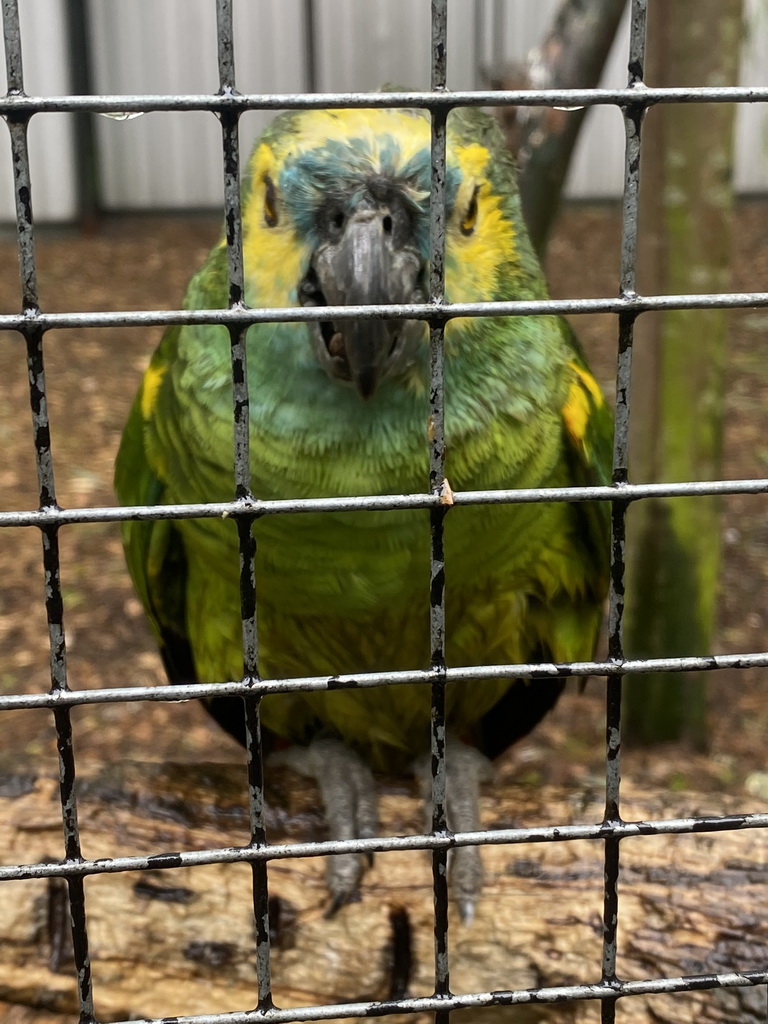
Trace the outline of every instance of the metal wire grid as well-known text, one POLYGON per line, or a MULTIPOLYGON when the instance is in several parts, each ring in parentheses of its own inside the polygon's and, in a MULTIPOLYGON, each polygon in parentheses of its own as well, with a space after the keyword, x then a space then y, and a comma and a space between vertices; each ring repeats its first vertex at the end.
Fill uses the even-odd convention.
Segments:
POLYGON ((647 89, 643 83, 646 0, 632 0, 628 88, 620 90, 446 92, 446 0, 432 0, 431 92, 348 94, 240 95, 235 88, 231 0, 217 0, 219 93, 199 96, 74 96, 35 98, 24 95, 17 0, 2 0, 8 91, 0 106, 11 135, 21 270, 22 313, 0 316, 0 329, 19 331, 26 340, 40 502, 37 510, 0 512, 0 526, 36 526, 42 533, 51 665, 50 693, 0 696, 0 710, 44 707, 53 710, 57 735, 65 856, 61 862, 0 866, 0 880, 61 877, 67 881, 82 1022, 95 1021, 84 890, 87 875, 245 861, 252 865, 258 987, 258 1005, 253 1011, 174 1018, 190 1024, 237 1024, 261 1020, 280 1022, 431 1011, 443 1022, 455 1008, 599 999, 603 1024, 614 1021, 617 999, 634 995, 768 984, 768 970, 620 981, 616 975, 620 841, 625 837, 768 827, 768 813, 627 822, 620 817, 620 694, 623 674, 768 666, 768 652, 727 656, 627 660, 622 643, 625 515, 630 501, 654 497, 768 492, 767 479, 636 485, 627 480, 627 454, 633 326, 639 314, 653 309, 768 307, 768 292, 639 297, 634 289, 642 118, 650 104, 673 102, 767 102, 768 88, 647 89), (447 508, 444 497, 443 327, 452 317, 610 312, 618 315, 617 407, 612 486, 457 492, 454 504, 605 500, 612 502, 612 567, 609 606, 609 653, 607 661, 452 668, 445 665, 443 522, 447 508), (229 309, 60 314, 41 312, 38 301, 27 136, 29 119, 42 111, 138 112, 171 109, 213 111, 221 120, 229 277, 229 309), (238 119, 246 109, 405 106, 429 109, 432 119, 432 178, 429 297, 425 304, 254 310, 244 307, 238 119), (620 106, 627 132, 619 297, 610 299, 448 304, 444 301, 444 204, 446 121, 449 110, 460 105, 605 105, 620 106), (43 337, 48 331, 67 327, 142 326, 192 323, 223 324, 229 329, 232 355, 236 489, 234 501, 196 505, 66 510, 56 504, 43 360, 43 337), (250 492, 246 330, 254 323, 321 319, 409 318, 426 320, 430 331, 430 476, 428 493, 351 498, 261 501, 250 492), (72 691, 68 685, 58 544, 59 528, 74 523, 227 516, 235 517, 239 529, 244 678, 220 683, 72 691), (276 681, 259 678, 252 523, 264 515, 402 508, 429 508, 431 536, 430 603, 431 669, 276 681), (81 857, 75 790, 75 758, 69 710, 77 705, 137 701, 177 701, 224 694, 244 696, 247 710, 247 751, 251 836, 248 846, 93 861, 81 857), (414 683, 432 686, 432 830, 428 835, 273 846, 266 841, 259 711, 262 696, 275 692, 414 683), (430 997, 278 1010, 272 1005, 267 890, 267 861, 284 858, 424 848, 432 851, 435 924, 435 988, 430 997), (455 833, 446 830, 444 690, 447 682, 502 676, 537 678, 573 675, 606 676, 606 804, 602 823, 455 833), (460 845, 573 841, 577 839, 601 840, 605 848, 603 957, 600 983, 454 995, 449 987, 447 850, 460 845))

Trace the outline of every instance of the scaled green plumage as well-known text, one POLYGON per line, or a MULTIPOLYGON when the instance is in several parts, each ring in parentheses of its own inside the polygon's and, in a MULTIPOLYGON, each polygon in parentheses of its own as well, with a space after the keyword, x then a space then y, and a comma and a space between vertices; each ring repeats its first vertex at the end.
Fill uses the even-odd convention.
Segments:
MULTIPOLYGON (((253 150, 243 197, 246 302, 253 307, 421 301, 426 291, 430 171, 428 118, 420 111, 339 110, 292 113, 278 117, 253 150)), ((252 490, 259 499, 426 491, 427 487, 428 339, 423 323, 256 325, 248 331, 252 490)), ((429 530, 424 510, 264 517, 255 525, 261 674, 271 678, 427 667, 429 530)), ((566 322, 554 317, 460 319, 448 323, 445 342, 446 474, 453 490, 598 483, 609 480, 611 417, 566 322)), ((452 508, 445 519, 448 665, 587 660, 594 653, 609 570, 607 507, 556 503, 452 508)), ((121 504, 221 501, 234 497, 232 403, 229 336, 225 327, 170 327, 151 361, 125 431, 116 466, 116 487, 121 504)), ((240 679, 242 673, 237 531, 232 521, 206 520, 125 523, 124 538, 130 571, 158 638, 172 681, 240 679)), ((513 165, 493 120, 478 110, 459 110, 449 116, 447 191, 446 301, 544 299, 545 284, 522 223, 513 165)), ((376 770, 402 770, 429 746, 429 688, 398 687, 268 696, 262 704, 265 728, 294 742, 308 742, 315 734, 335 736, 361 753, 376 770)), ((456 734, 494 755, 532 727, 558 697, 561 681, 503 681, 448 686, 448 722, 456 734)), ((189 285, 186 306, 219 309, 227 305, 226 248, 221 242, 189 285)), ((230 703, 218 715, 236 733, 243 727, 230 703)))

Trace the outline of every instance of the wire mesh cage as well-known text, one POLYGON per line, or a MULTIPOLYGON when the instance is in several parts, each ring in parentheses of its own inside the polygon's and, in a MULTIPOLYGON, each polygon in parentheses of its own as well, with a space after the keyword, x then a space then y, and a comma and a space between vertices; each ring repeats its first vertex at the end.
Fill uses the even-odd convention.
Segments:
POLYGON ((31 97, 25 94, 17 0, 2 0, 8 89, 0 104, 11 137, 21 278, 21 313, 0 316, 0 328, 20 334, 26 346, 40 506, 0 513, 0 525, 41 531, 51 678, 50 693, 0 694, 0 710, 41 709, 53 712, 57 739, 64 854, 40 863, 13 863, 0 866, 0 882, 31 880, 65 881, 81 1021, 97 1021, 99 979, 91 976, 85 880, 117 873, 239 863, 251 867, 256 975, 255 1008, 182 1019, 208 1024, 261 1020, 322 1020, 434 1012, 442 1021, 454 1010, 480 1011, 501 1006, 594 1001, 604 1022, 620 1019, 619 1001, 633 996, 768 984, 768 968, 669 977, 661 970, 642 980, 622 981, 618 971, 619 886, 622 839, 767 828, 768 813, 693 816, 626 822, 621 815, 620 731, 622 678, 628 674, 768 667, 768 653, 628 660, 622 640, 626 515, 630 503, 651 498, 766 493, 768 479, 635 484, 627 476, 631 365, 635 322, 642 313, 664 310, 765 307, 766 292, 646 296, 637 294, 638 194, 643 116, 652 104, 766 102, 768 88, 649 88, 644 85, 646 0, 632 0, 628 86, 623 89, 448 92, 446 84, 448 0, 432 0, 431 88, 425 92, 252 94, 238 93, 233 56, 234 25, 230 0, 216 0, 220 90, 212 95, 31 97), (137 113, 193 110, 215 112, 221 124, 229 309, 114 312, 47 312, 40 308, 27 134, 31 118, 45 112, 137 113), (431 167, 429 293, 424 304, 255 309, 245 306, 238 122, 247 110, 403 107, 427 110, 431 119, 431 167), (465 303, 444 302, 445 265, 446 126, 449 110, 464 106, 498 107, 506 104, 553 107, 611 105, 621 110, 626 138, 619 290, 616 298, 465 303), (43 354, 50 337, 65 329, 193 325, 225 325, 231 338, 235 480, 232 501, 194 505, 64 508, 56 500, 43 354), (405 318, 427 323, 430 338, 429 485, 423 493, 265 501, 252 493, 250 477, 249 397, 245 336, 253 324, 405 318), (446 498, 443 349, 445 325, 457 317, 610 314, 619 322, 613 482, 608 486, 459 491, 446 498), (72 688, 68 681, 59 544, 61 528, 123 522, 231 517, 238 523, 244 678, 208 684, 72 688), (430 512, 430 669, 272 681, 259 675, 253 523, 266 516, 424 508, 430 512), (604 501, 612 505, 612 534, 607 659, 576 663, 452 667, 445 662, 445 587, 452 568, 443 557, 443 527, 448 500, 457 507, 483 504, 604 501), (221 695, 243 697, 247 711, 247 784, 251 833, 245 845, 91 859, 83 851, 75 780, 77 735, 71 715, 78 707, 145 702, 174 702, 221 695), (269 843, 265 824, 260 699, 274 692, 322 691, 337 687, 372 687, 415 683, 431 689, 431 826, 424 834, 286 845, 269 843), (409 850, 430 851, 434 913, 434 986, 430 995, 284 1009, 273 1006, 268 865, 297 857, 409 850), (562 824, 453 833, 446 826, 445 686, 489 677, 530 679, 595 676, 606 681, 605 810, 597 824, 562 824), (449 851, 463 846, 571 843, 578 839, 601 845, 604 855, 601 963, 589 965, 598 981, 453 994, 448 980, 453 956, 449 926, 447 870, 449 851))

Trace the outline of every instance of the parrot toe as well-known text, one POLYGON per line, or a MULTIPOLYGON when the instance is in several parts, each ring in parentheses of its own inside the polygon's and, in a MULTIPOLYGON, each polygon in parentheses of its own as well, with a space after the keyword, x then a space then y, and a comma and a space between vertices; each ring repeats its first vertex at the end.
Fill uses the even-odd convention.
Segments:
MULTIPOLYGON (((481 829, 479 810, 480 785, 492 778, 493 770, 490 761, 475 748, 466 745, 454 737, 448 737, 446 757, 446 815, 448 828, 453 832, 477 831, 481 829)), ((468 925, 473 921, 475 903, 481 892, 483 883, 483 868, 479 849, 473 845, 454 849, 449 852, 448 865, 451 894, 457 905, 462 922, 468 925)), ((426 828, 431 831, 431 784, 430 757, 423 757, 416 762, 415 769, 425 804, 426 828)))
MULTIPOLYGON (((357 754, 335 739, 321 738, 313 740, 308 746, 294 746, 269 756, 269 763, 290 767, 298 773, 315 780, 318 785, 331 841, 374 837, 377 832, 378 819, 375 784, 372 772, 357 754)), ((358 887, 365 869, 373 864, 372 854, 362 855, 352 853, 329 856, 326 865, 326 883, 330 897, 330 903, 326 916, 331 917, 342 907, 358 898, 358 887)))

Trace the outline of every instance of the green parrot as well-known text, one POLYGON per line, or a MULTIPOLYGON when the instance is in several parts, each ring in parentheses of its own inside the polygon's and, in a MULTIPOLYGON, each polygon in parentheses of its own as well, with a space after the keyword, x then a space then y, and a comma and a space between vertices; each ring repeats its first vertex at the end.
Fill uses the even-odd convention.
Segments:
MULTIPOLYGON (((430 174, 430 121, 423 110, 345 110, 294 111, 278 116, 254 146, 242 192, 245 300, 252 308, 424 302, 427 290, 430 174)), ((426 324, 408 320, 257 324, 247 331, 252 491, 261 500, 422 492, 428 490, 429 346, 426 324)), ((255 523, 260 670, 265 679, 413 669, 429 666, 429 514, 425 509, 266 516, 255 523)), ((452 491, 607 483, 610 479, 612 416, 567 322, 554 316, 455 318, 445 326, 446 475, 452 491)), ((447 664, 459 666, 590 659, 597 643, 609 571, 609 510, 604 502, 451 507, 445 519, 447 664)), ((222 325, 169 327, 144 374, 117 456, 115 483, 121 505, 218 502, 234 497, 232 388, 229 333, 222 325)), ((412 771, 429 750, 430 692, 424 685, 269 694, 262 704, 266 736, 277 738, 273 764, 288 764, 318 780, 332 839, 376 834, 375 773, 412 771)), ((243 676, 237 532, 234 522, 209 518, 122 524, 127 564, 156 636, 170 682, 231 680, 243 676)), ((447 119, 445 295, 447 302, 545 299, 546 285, 522 220, 514 166, 494 119, 478 109, 457 109, 447 119)), ((489 761, 534 727, 559 698, 565 680, 488 679, 447 685, 447 814, 450 829, 479 828, 478 797, 489 761)), ((228 299, 227 248, 222 239, 188 286, 186 308, 226 308, 228 299)), ((452 893, 467 918, 483 883, 478 850, 454 850, 450 873, 452 893)), ((363 866, 358 856, 329 857, 326 877, 334 909, 355 894, 363 866)), ((244 741, 243 701, 223 696, 208 702, 208 710, 232 734, 244 741)))

